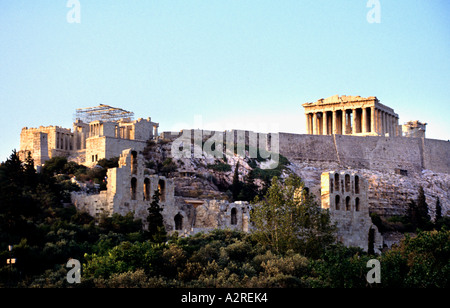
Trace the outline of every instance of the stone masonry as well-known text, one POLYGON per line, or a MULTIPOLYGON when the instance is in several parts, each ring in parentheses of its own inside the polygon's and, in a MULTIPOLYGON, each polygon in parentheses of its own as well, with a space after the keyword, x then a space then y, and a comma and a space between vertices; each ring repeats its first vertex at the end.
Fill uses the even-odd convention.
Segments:
POLYGON ((338 239, 347 246, 360 247, 365 251, 372 250, 377 253, 381 252, 383 245, 383 239, 376 226, 373 224, 369 215, 369 210, 367 192, 367 181, 357 173, 331 171, 322 173, 321 178, 321 198, 322 208, 328 209, 332 220, 336 224, 338 239))
MULTIPOLYGON (((376 97, 363 98, 358 96, 335 96, 304 105, 307 124, 307 134, 273 133, 262 135, 247 131, 217 132, 193 130, 187 134, 186 149, 194 154, 203 150, 190 140, 197 135, 201 136, 199 145, 212 148, 218 142, 224 145, 243 143, 242 150, 244 156, 258 144, 266 151, 273 151, 287 158, 291 163, 291 168, 298 167, 300 173, 317 168, 318 172, 307 172, 308 176, 302 178, 321 200, 323 208, 329 209, 332 218, 338 227, 339 238, 344 244, 377 251, 383 246, 383 239, 371 221, 369 214, 369 203, 373 212, 399 214, 398 203, 407 202, 413 190, 404 191, 401 201, 393 198, 401 194, 388 192, 383 181, 386 175, 410 181, 417 178, 422 180, 426 192, 432 201, 439 194, 444 212, 448 214, 448 180, 445 176, 450 175, 450 142, 425 138, 425 124, 417 121, 408 123, 403 126, 398 126, 398 116, 392 108, 382 105, 376 97), (372 174, 377 174, 375 183, 372 174), (348 170, 341 172, 329 170, 348 170)), ((72 194, 72 202, 79 210, 86 211, 95 217, 117 213, 122 215, 132 212, 146 224, 148 209, 155 191, 160 190, 160 198, 166 230, 186 235, 218 228, 249 231, 251 206, 245 202, 232 202, 216 199, 215 194, 200 196, 177 195, 176 179, 157 175, 154 170, 147 168, 142 152, 146 147, 148 140, 162 138, 166 142, 174 143, 186 133, 163 133, 158 137, 158 123, 152 122, 150 118, 134 120, 129 117, 132 113, 106 105, 100 105, 80 112, 84 117, 77 118, 72 130, 56 126, 22 129, 19 156, 23 161, 29 152, 38 167, 53 157, 62 156, 90 167, 95 166, 100 159, 119 157, 119 167, 107 170, 107 190, 92 194, 81 192, 72 194)), ((185 169, 184 177, 195 176, 195 170, 185 169)), ((185 167, 190 166, 189 160, 194 158, 188 156, 185 167)), ((197 189, 205 189, 204 184, 197 189)))
POLYGON ((48 160, 54 157, 60 156, 67 157, 71 160, 87 166, 93 166, 100 160, 105 158, 110 159, 114 157, 118 157, 124 149, 133 148, 142 151, 145 147, 148 140, 156 138, 158 131, 159 124, 151 121, 151 118, 143 119, 141 118, 134 121, 130 118, 114 118, 105 113, 119 110, 125 112, 121 109, 105 105, 101 105, 97 109, 102 110, 103 114, 81 118, 77 118, 73 125, 73 130, 56 126, 33 128, 24 127, 21 132, 19 156, 23 161, 30 154, 35 161, 35 165, 39 166, 44 164, 48 160), (90 122, 84 122, 83 119, 88 119, 90 122))
POLYGON ((395 113, 393 109, 380 103, 376 97, 363 98, 359 96, 340 96, 336 95, 325 99, 320 99, 314 103, 307 103, 303 104, 305 111, 307 130, 307 134, 322 135, 330 135, 334 134, 347 135, 355 135, 364 136, 368 135, 391 136, 398 136, 398 122, 399 116, 395 113))
POLYGON ((222 200, 207 200, 178 197, 174 194, 175 187, 172 179, 154 174, 153 170, 145 167, 144 156, 133 149, 127 149, 122 152, 119 161, 119 167, 108 169, 107 176, 107 190, 96 194, 88 194, 84 192, 72 193, 72 203, 81 211, 86 211, 92 216, 98 218, 103 214, 109 216, 115 213, 123 215, 133 211, 135 218, 141 219, 144 224, 143 228, 147 228, 148 208, 157 189, 161 194, 159 203, 163 210, 162 214, 167 232, 172 232, 176 231, 184 235, 220 228, 227 228, 235 230, 249 231, 249 206, 247 202, 236 202, 232 203, 222 200))

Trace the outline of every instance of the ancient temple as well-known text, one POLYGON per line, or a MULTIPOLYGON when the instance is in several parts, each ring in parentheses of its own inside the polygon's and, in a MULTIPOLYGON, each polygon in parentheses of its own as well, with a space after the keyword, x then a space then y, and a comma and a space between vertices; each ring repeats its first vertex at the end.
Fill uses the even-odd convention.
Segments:
POLYGON ((375 136, 387 136, 391 137, 399 135, 399 117, 392 108, 384 105, 375 97, 364 98, 359 96, 340 96, 336 95, 325 99, 320 99, 313 103, 306 103, 302 105, 305 110, 307 134, 320 135, 327 135, 338 134, 342 135, 375 136))

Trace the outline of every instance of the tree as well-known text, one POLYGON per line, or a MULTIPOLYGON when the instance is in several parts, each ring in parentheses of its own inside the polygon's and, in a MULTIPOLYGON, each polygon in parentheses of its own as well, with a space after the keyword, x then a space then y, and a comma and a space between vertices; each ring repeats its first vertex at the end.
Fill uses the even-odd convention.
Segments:
POLYGON ((266 194, 261 201, 256 201, 251 217, 255 228, 254 235, 261 244, 266 245, 277 253, 282 254, 291 249, 306 256, 319 256, 323 251, 326 246, 334 242, 334 229, 331 223, 329 213, 321 209, 313 197, 304 189, 304 185, 298 176, 291 175, 283 182, 276 177, 273 178, 271 184, 266 194))
POLYGON ((436 204, 436 221, 442 218, 442 208, 441 206, 439 197, 437 197, 436 204))
POLYGON ((242 184, 239 179, 239 160, 236 164, 232 182, 231 189, 233 199, 235 202, 238 198, 239 194, 240 193, 242 184))
POLYGON ((40 196, 37 194, 41 192, 37 190, 37 182, 35 178, 34 164, 32 160, 27 160, 25 167, 14 149, 10 156, 5 162, 0 165, 0 215, 5 214, 4 218, 8 221, 8 225, 13 225, 21 221, 25 218, 35 214, 38 207, 37 200, 40 196))
POLYGON ((38 179, 33 159, 30 152, 28 152, 28 155, 25 161, 24 168, 23 166, 24 176, 24 184, 27 186, 35 187, 37 184, 38 179))
POLYGON ((142 231, 142 223, 140 219, 134 219, 134 212, 129 212, 125 215, 121 215, 115 212, 112 216, 103 216, 100 220, 99 227, 104 230, 104 233, 112 232, 125 234, 130 233, 136 233, 142 231))
POLYGON ((418 196, 417 201, 411 200, 408 210, 408 215, 414 229, 418 228, 424 230, 428 230, 431 226, 431 221, 430 217, 428 213, 428 205, 426 202, 426 198, 424 193, 424 189, 421 185, 418 190, 418 196))
POLYGON ((66 173, 64 172, 65 167, 68 162, 67 158, 63 157, 53 157, 45 162, 43 169, 42 168, 43 172, 44 173, 50 176, 57 174, 66 173))
POLYGON ((161 194, 158 190, 155 190, 150 206, 148 209, 149 215, 147 216, 148 228, 148 234, 151 240, 158 243, 166 241, 167 234, 165 229, 163 217, 161 213, 164 210, 160 207, 159 202, 161 194))
POLYGON ((442 228, 450 229, 450 217, 446 217, 442 216, 442 208, 441 204, 440 199, 441 198, 437 197, 435 209, 436 213, 435 220, 434 224, 436 229, 439 230, 444 229, 442 228))
POLYGON ((381 282, 383 287, 429 288, 450 288, 450 231, 446 230, 438 231, 434 230, 432 231, 419 231, 416 236, 407 235, 401 242, 390 250, 382 254, 380 261, 382 277, 381 282))
POLYGON ((242 187, 238 196, 238 199, 242 201, 253 201, 253 200, 258 193, 258 188, 254 181, 255 181, 255 173, 253 169, 251 169, 245 177, 244 182, 241 186, 242 187))

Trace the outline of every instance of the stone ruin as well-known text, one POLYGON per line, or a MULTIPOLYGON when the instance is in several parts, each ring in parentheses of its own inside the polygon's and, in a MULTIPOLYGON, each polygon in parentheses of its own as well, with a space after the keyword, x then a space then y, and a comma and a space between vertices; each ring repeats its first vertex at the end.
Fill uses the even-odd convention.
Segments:
POLYGON ((314 103, 307 103, 303 104, 305 111, 307 130, 307 134, 322 135, 332 135, 332 134, 365 136, 369 135, 388 136, 392 137, 399 135, 398 122, 399 116, 395 113, 393 109, 380 103, 380 101, 375 97, 364 98, 359 96, 340 96, 336 95, 325 99, 320 99, 314 103))
POLYGON ((380 253, 383 246, 383 239, 376 226, 373 224, 369 215, 369 206, 367 192, 367 181, 360 175, 356 173, 331 171, 332 172, 323 172, 321 176, 321 200, 322 208, 329 210, 332 222, 336 224, 338 239, 347 246, 359 247, 366 251, 371 251, 376 253, 380 253))
MULTIPOLYGON (((301 176, 320 200, 324 209, 328 209, 338 228, 338 235, 343 244, 379 251, 383 244, 383 239, 371 221, 368 210, 381 214, 401 213, 400 203, 405 202, 414 194, 414 187, 393 186, 385 181, 393 177, 400 185, 417 179, 424 185, 427 198, 440 198, 444 215, 450 215, 449 179, 450 175, 450 142, 425 138, 425 124, 418 121, 409 122, 402 126, 398 125, 398 116, 392 108, 382 105, 376 97, 363 98, 358 96, 334 96, 314 103, 304 104, 308 134, 277 133, 279 154, 289 159, 291 171, 301 176)), ((161 139, 170 143, 180 137, 181 133, 164 132, 158 135, 158 123, 152 122, 150 118, 133 120, 133 114, 122 109, 104 105, 92 108, 78 109, 72 130, 56 126, 22 129, 19 156, 23 161, 29 153, 38 167, 53 157, 62 156, 89 167, 94 167, 101 158, 109 159, 120 156, 118 168, 109 169, 107 176, 107 190, 92 194, 84 191, 72 195, 73 204, 80 210, 85 211, 98 218, 102 215, 123 214, 131 212, 145 224, 149 205, 156 189, 161 193, 160 202, 167 231, 187 235, 219 228, 249 231, 251 206, 245 202, 231 202, 217 198, 212 194, 208 197, 191 197, 187 195, 177 195, 176 190, 180 190, 173 179, 156 174, 152 169, 146 168, 142 154, 149 140, 161 139)), ((246 146, 254 132, 237 131, 230 135, 236 139, 242 135, 246 146)), ((179 171, 179 178, 186 178, 185 184, 197 171, 187 169, 179 171)), ((210 136, 212 132, 198 131, 204 136, 210 136)))
POLYGON ((425 138, 426 127, 427 123, 423 123, 417 120, 415 121, 410 121, 406 123, 402 126, 402 130, 403 136, 407 137, 418 138, 425 138))
POLYGON ((30 152, 37 166, 43 165, 48 160, 54 157, 62 156, 76 162, 90 167, 96 165, 99 160, 118 157, 124 149, 133 148, 141 151, 145 148, 147 141, 157 137, 159 124, 151 121, 151 118, 132 120, 133 113, 117 108, 106 105, 101 106, 82 109, 77 109, 73 130, 56 126, 33 128, 24 127, 21 132, 19 157, 24 161, 30 152))
POLYGON ((173 179, 154 174, 153 170, 145 167, 145 161, 143 155, 132 149, 128 149, 123 151, 119 159, 119 167, 107 169, 107 190, 92 194, 85 192, 72 192, 72 202, 78 210, 87 212, 97 219, 104 215, 110 216, 115 213, 122 215, 133 212, 136 219, 141 219, 143 223, 143 228, 147 228, 148 209, 156 190, 160 192, 159 203, 161 207, 166 230, 170 233, 177 232, 183 235, 188 235, 203 231, 225 228, 243 231, 249 231, 249 214, 250 210, 248 202, 236 202, 232 203, 222 200, 205 200, 175 196, 175 187, 173 179))

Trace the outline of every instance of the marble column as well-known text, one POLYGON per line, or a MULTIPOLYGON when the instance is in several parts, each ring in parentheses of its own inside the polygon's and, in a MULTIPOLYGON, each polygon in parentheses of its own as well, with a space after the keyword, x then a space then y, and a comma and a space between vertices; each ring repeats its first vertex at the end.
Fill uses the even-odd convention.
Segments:
POLYGON ((351 134, 356 134, 357 130, 357 114, 356 109, 352 109, 352 129, 351 134))
POLYGON ((334 110, 332 112, 332 134, 337 134, 337 112, 338 111, 334 110))
POLYGON ((319 133, 317 122, 317 114, 315 111, 313 114, 313 122, 312 124, 313 134, 316 135, 319 133))
POLYGON ((366 133, 368 132, 367 117, 367 110, 364 106, 362 109, 361 127, 361 131, 362 133, 366 133))
POLYGON ((323 111, 322 115, 323 133, 321 134, 325 135, 328 135, 328 121, 327 112, 325 111, 323 111))
POLYGON ((392 115, 389 114, 388 116, 389 124, 389 137, 392 137, 393 135, 393 119, 392 115))
POLYGON ((311 134, 310 119, 310 115, 308 112, 306 115, 305 113, 306 121, 306 132, 307 134, 311 134))
POLYGON ((343 135, 347 135, 347 127, 348 123, 347 118, 348 120, 347 115, 347 111, 345 108, 342 112, 343 116, 343 121, 342 125, 343 123, 342 133, 343 135))
POLYGON ((376 118, 377 120, 376 114, 376 110, 374 105, 372 108, 371 106, 371 133, 375 133, 376 131, 376 118))
POLYGON ((396 135, 395 133, 396 136, 401 136, 401 131, 398 129, 400 129, 399 126, 399 118, 396 117, 395 122, 396 135))
POLYGON ((381 135, 383 134, 382 127, 382 111, 380 110, 378 110, 378 134, 381 135))

